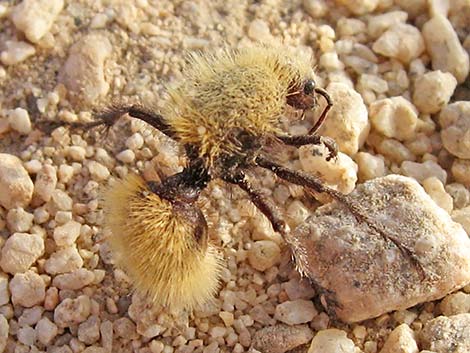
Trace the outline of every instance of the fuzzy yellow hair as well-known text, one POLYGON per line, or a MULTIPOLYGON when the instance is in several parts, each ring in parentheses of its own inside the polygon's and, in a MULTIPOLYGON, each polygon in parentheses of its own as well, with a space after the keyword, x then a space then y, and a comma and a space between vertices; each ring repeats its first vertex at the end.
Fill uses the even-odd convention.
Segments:
POLYGON ((109 240, 116 264, 128 274, 137 290, 147 294, 153 302, 172 308, 194 309, 213 297, 217 289, 221 266, 221 258, 212 244, 199 244, 194 235, 195 226, 174 210, 172 204, 150 191, 142 178, 136 175, 131 175, 104 191, 103 204, 106 217, 106 224, 112 234, 109 240))
POLYGON ((232 147, 224 135, 233 128, 239 127, 256 135, 279 132, 279 118, 284 114, 287 92, 299 86, 307 79, 314 78, 309 55, 300 55, 283 47, 258 46, 234 50, 225 49, 212 54, 200 53, 191 55, 184 75, 184 80, 176 85, 168 87, 168 99, 164 112, 166 119, 182 143, 200 146, 200 154, 213 160, 223 151, 231 152, 232 147))

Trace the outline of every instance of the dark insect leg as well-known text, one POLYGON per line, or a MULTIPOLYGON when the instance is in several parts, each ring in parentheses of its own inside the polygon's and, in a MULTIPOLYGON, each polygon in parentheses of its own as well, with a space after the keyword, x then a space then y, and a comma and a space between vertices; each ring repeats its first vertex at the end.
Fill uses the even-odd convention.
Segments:
POLYGON ((284 167, 261 156, 257 156, 256 161, 257 165, 263 168, 270 170, 279 177, 291 183, 310 188, 320 193, 325 193, 329 195, 334 199, 340 202, 347 207, 352 214, 360 221, 364 222, 372 229, 380 235, 385 241, 390 241, 401 251, 405 258, 410 259, 417 268, 423 278, 424 278, 424 271, 412 249, 409 248, 402 244, 397 237, 389 234, 387 232, 382 226, 367 215, 365 211, 357 202, 347 195, 345 195, 323 184, 319 179, 301 171, 295 171, 284 167))
MULTIPOLYGON (((274 230, 280 233, 286 241, 290 241, 289 232, 289 228, 283 219, 281 213, 278 208, 274 205, 270 199, 266 198, 260 190, 252 186, 250 182, 247 180, 243 171, 238 171, 237 173, 224 176, 222 179, 227 182, 237 185, 249 195, 250 199, 253 203, 268 219, 271 223, 274 230)), ((301 273, 308 276, 310 282, 321 299, 323 305, 331 317, 335 318, 336 316, 334 309, 340 306, 335 297, 335 293, 321 286, 318 281, 317 281, 302 268, 299 269, 301 273)), ((302 258, 302 255, 293 251, 299 247, 292 247, 294 257, 302 258)), ((300 261, 294 261, 297 265, 308 262, 308 259, 300 261)))
POLYGON ((327 103, 327 105, 322 112, 319 118, 313 127, 310 129, 309 134, 310 135, 317 133, 320 128, 325 120, 329 111, 332 107, 333 106, 333 102, 329 94, 324 89, 320 88, 315 88, 315 93, 317 93, 324 97, 327 103))
POLYGON ((287 145, 298 147, 306 145, 323 145, 327 148, 329 152, 326 160, 328 161, 337 156, 338 152, 338 147, 334 139, 325 136, 315 135, 299 135, 297 136, 275 136, 280 140, 287 145))

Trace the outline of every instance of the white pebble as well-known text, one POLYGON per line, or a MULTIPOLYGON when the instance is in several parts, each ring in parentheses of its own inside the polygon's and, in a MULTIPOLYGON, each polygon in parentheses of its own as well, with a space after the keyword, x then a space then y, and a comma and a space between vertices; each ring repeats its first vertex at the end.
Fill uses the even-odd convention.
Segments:
POLYGON ((336 0, 336 2, 348 8, 349 11, 356 15, 363 15, 374 11, 378 5, 379 4, 379 0, 336 0))
POLYGON ((397 59, 406 64, 410 63, 414 59, 421 55, 425 48, 423 39, 419 30, 415 27, 411 25, 402 23, 399 23, 392 26, 375 41, 372 47, 373 51, 384 56, 397 59))
POLYGON ((366 74, 362 74, 359 79, 358 84, 359 87, 369 89, 375 92, 380 94, 385 93, 388 91, 388 82, 378 76, 374 75, 366 74))
POLYGON ((9 324, 7 320, 4 315, 0 315, 0 352, 4 352, 5 348, 7 344, 7 339, 9 335, 9 324))
POLYGON ((261 240, 253 243, 251 248, 248 252, 248 261, 252 267, 259 271, 264 271, 279 262, 280 258, 281 251, 279 246, 275 242, 268 240, 261 240))
POLYGON ((46 317, 43 317, 37 324, 35 328, 36 332, 36 335, 39 342, 44 345, 47 346, 51 343, 58 333, 58 329, 57 326, 46 317))
POLYGON ((348 338, 346 332, 338 329, 332 328, 333 329, 322 330, 317 333, 313 339, 309 348, 308 353, 356 353, 355 346, 352 340, 348 338))
POLYGON ((100 325, 100 319, 96 316, 92 316, 88 317, 88 319, 80 324, 78 328, 78 332, 77 335, 79 340, 84 343, 88 345, 95 343, 100 337, 100 333, 99 329, 100 325))
POLYGON ((418 353, 419 351, 415 338, 414 332, 412 330, 407 324, 401 324, 392 331, 386 341, 380 353, 394 353, 398 352, 403 353, 418 353))
POLYGON ((445 297, 441 302, 439 306, 442 312, 445 316, 449 316, 461 314, 466 313, 470 313, 470 294, 459 291, 460 292, 453 293, 445 297))
POLYGON ((401 165, 401 170, 404 175, 411 177, 415 179, 419 182, 421 182, 430 177, 435 177, 441 181, 445 185, 447 177, 447 172, 438 164, 433 161, 429 160, 422 163, 411 162, 409 161, 404 161, 401 165))
POLYGON ((92 283, 95 279, 94 272, 83 268, 81 268, 76 270, 69 273, 58 275, 54 278, 52 284, 56 287, 60 289, 73 290, 77 290, 82 288, 92 283))
POLYGON ((469 235, 470 233, 470 206, 461 209, 455 210, 452 213, 452 219, 456 222, 462 225, 462 226, 469 235))
POLYGON ((84 160, 86 156, 86 149, 81 146, 69 146, 66 151, 67 156, 71 158, 74 161, 80 162, 84 160))
POLYGON ((420 344, 421 348, 440 353, 449 352, 468 352, 470 345, 470 313, 465 313, 463 314, 453 315, 449 317, 441 316, 428 321, 420 333, 420 344))
POLYGON ((451 196, 445 191, 443 183, 435 177, 429 177, 422 181, 422 185, 425 190, 431 197, 436 203, 439 207, 443 208, 446 212, 451 213, 453 208, 453 200, 451 196))
POLYGON ((54 229, 53 236, 55 243, 60 247, 73 245, 75 241, 78 237, 80 235, 81 225, 80 223, 72 220, 63 225, 59 226, 54 229))
POLYGON ((59 189, 55 189, 52 193, 50 202, 57 208, 57 210, 67 211, 71 211, 72 210, 73 202, 72 198, 64 191, 59 189))
POLYGON ((374 128, 387 137, 397 139, 401 141, 410 139, 415 136, 415 132, 418 122, 417 112, 412 103, 400 96, 379 100, 371 104, 369 111, 371 121, 374 128))
POLYGON ((30 268, 33 263, 44 253, 44 241, 38 234, 14 233, 6 241, 2 248, 1 253, 0 266, 4 272, 14 274, 24 272, 30 268))
POLYGON ((358 176, 361 181, 365 181, 379 177, 384 176, 385 174, 385 165, 384 158, 379 155, 375 155, 365 152, 360 152, 355 155, 355 160, 358 166, 358 176))
POLYGON ((0 61, 5 65, 14 65, 21 62, 25 60, 29 57, 35 54, 36 50, 33 46, 25 42, 15 41, 6 41, 5 44, 6 49, 0 53, 0 61))
POLYGON ((17 108, 7 112, 10 127, 21 134, 26 135, 32 131, 31 122, 28 111, 22 108, 17 108))
POLYGON ((449 73, 445 73, 439 70, 435 71, 432 71, 418 77, 415 82, 413 96, 413 102, 421 113, 430 114, 434 114, 438 112, 447 105, 457 85, 457 81, 453 75, 449 73))
POLYGON ((47 33, 48 33, 55 19, 62 9, 64 4, 64 0, 24 0, 13 9, 11 16, 13 22, 16 28, 25 33, 26 38, 33 43, 37 43, 47 33))
POLYGON ((59 180, 63 183, 68 183, 71 179, 72 178, 74 173, 74 168, 71 166, 66 164, 62 164, 59 166, 58 177, 59 175, 59 180))
POLYGON ((9 278, 7 274, 6 274, 2 272, 0 274, 0 306, 2 306, 9 303, 10 299, 10 293, 8 287, 9 278))
POLYGON ((314 306, 313 302, 309 300, 298 299, 293 301, 287 301, 277 305, 275 311, 274 318, 277 320, 289 325, 295 325, 310 322, 318 313, 314 306))
POLYGON ((24 309, 22 314, 21 315, 18 320, 18 325, 23 326, 30 325, 31 326, 36 324, 41 318, 44 311, 44 308, 41 306, 35 306, 31 308, 24 309))
POLYGON ((458 101, 447 106, 442 110, 439 116, 439 122, 442 128, 441 133, 442 142, 445 149, 455 156, 464 159, 470 159, 470 101, 458 101))
POLYGON ((12 304, 16 305, 20 305, 24 307, 32 307, 36 305, 40 304, 44 301, 45 297, 45 284, 42 278, 36 273, 29 270, 24 273, 18 273, 14 275, 10 282, 9 288, 10 288, 12 304))
POLYGON ((127 138, 126 143, 125 143, 128 148, 134 151, 138 150, 138 149, 142 148, 143 144, 144 144, 144 140, 141 134, 137 132, 127 138))
POLYGON ((400 23, 405 23, 408 17, 408 13, 401 11, 393 11, 387 12, 382 14, 370 17, 368 21, 368 34, 374 39, 379 37, 380 35, 391 27, 396 25, 400 23))
POLYGON ((44 268, 47 273, 53 275, 63 273, 71 272, 78 269, 82 267, 83 261, 78 251, 74 246, 70 246, 63 249, 58 250, 52 254, 46 261, 44 265, 44 268))
POLYGON ((20 328, 17 333, 17 337, 19 342, 27 346, 32 346, 35 342, 36 338, 36 334, 35 330, 31 327, 30 326, 26 326, 20 328))
POLYGON ((54 322, 60 327, 67 327, 78 324, 86 320, 90 314, 91 310, 91 302, 89 297, 85 295, 81 295, 75 299, 67 298, 62 301, 54 310, 54 322))
POLYGON ((337 53, 335 52, 326 52, 321 55, 319 60, 320 66, 324 68, 328 71, 332 71, 341 70, 344 68, 344 65, 340 60, 337 53))
POLYGON ((470 187, 470 160, 468 160, 460 159, 456 158, 453 163, 451 169, 452 174, 456 181, 468 187, 470 187))
POLYGON ((21 207, 25 208, 31 200, 34 188, 33 183, 25 168, 24 168, 20 159, 13 155, 2 153, 0 153, 0 203, 6 210, 16 207, 21 207))
POLYGON ((264 41, 268 41, 272 39, 269 26, 264 20, 260 19, 254 19, 250 24, 248 28, 248 35, 251 39, 262 42, 264 41))
POLYGON ((132 150, 128 149, 124 150, 117 154, 116 158, 122 162, 125 163, 132 163, 135 159, 135 154, 132 150))
POLYGON ((422 31, 428 52, 431 56, 433 69, 452 73, 459 83, 463 83, 468 75, 470 66, 469 59, 469 55, 462 46, 456 33, 452 25, 447 18, 441 15, 436 15, 424 24, 422 31))
POLYGON ((37 175, 34 185, 34 194, 40 197, 44 202, 48 202, 51 198, 54 190, 57 184, 57 173, 56 168, 50 165, 44 165, 37 175))
POLYGON ((24 233, 28 232, 31 228, 33 224, 34 215, 30 213, 25 211, 23 208, 19 207, 19 208, 10 209, 7 214, 6 221, 7 219, 7 223, 9 230, 13 233, 24 233))

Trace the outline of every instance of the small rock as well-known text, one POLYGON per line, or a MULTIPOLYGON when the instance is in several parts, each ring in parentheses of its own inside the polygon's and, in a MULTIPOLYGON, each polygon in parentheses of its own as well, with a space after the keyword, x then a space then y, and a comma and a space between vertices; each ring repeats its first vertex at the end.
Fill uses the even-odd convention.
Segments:
POLYGON ((424 24, 422 31, 428 53, 431 55, 433 70, 440 70, 444 72, 449 72, 456 78, 459 83, 463 83, 468 75, 470 67, 469 59, 469 55, 462 46, 454 29, 448 19, 444 15, 437 14, 424 24))
POLYGON ((466 313, 448 317, 440 316, 427 322, 420 334, 420 347, 437 353, 460 352, 470 352, 470 313, 466 313))
POLYGON ((269 26, 266 22, 260 19, 254 19, 250 24, 248 28, 248 37, 254 40, 261 42, 267 42, 273 39, 272 38, 272 37, 269 26))
POLYGON ((417 344, 414 337, 414 333, 412 329, 406 324, 401 324, 392 331, 386 341, 380 353, 418 353, 419 351, 417 344))
POLYGON ((10 299, 10 293, 8 287, 9 278, 7 274, 0 272, 0 306, 2 306, 9 303, 10 299))
POLYGON ((34 185, 34 194, 36 195, 45 202, 47 202, 51 199, 52 193, 56 187, 57 183, 57 174, 56 170, 53 166, 49 165, 44 165, 38 173, 34 185))
POLYGON ((378 0, 336 0, 336 2, 348 8, 349 11, 356 15, 362 15, 370 13, 374 11, 378 5, 380 1, 378 0))
POLYGON ((15 305, 20 305, 24 307, 31 307, 35 305, 40 304, 44 301, 45 295, 45 284, 41 277, 37 273, 30 271, 26 271, 28 272, 15 274, 15 275, 11 280, 9 285, 12 298, 12 303, 15 305))
POLYGON ((357 187, 349 196, 361 206, 363 221, 359 222, 346 206, 335 202, 321 207, 290 234, 287 240, 293 251, 298 268, 302 269, 303 274, 313 279, 326 290, 335 293, 333 298, 327 294, 322 296, 322 303, 335 312, 340 321, 355 322, 378 316, 393 310, 407 308, 420 303, 438 299, 470 282, 470 240, 460 225, 452 221, 449 215, 435 204, 415 180, 397 175, 390 175, 369 181, 357 187), (421 275, 416 264, 407 257, 390 241, 370 229, 370 225, 410 248, 425 273, 421 275))
POLYGON ((84 160, 86 156, 86 150, 84 147, 80 146, 69 146, 66 151, 68 157, 70 157, 73 161, 80 162, 84 160))
POLYGON ((80 236, 81 224, 78 222, 72 220, 60 226, 58 226, 54 229, 53 236, 54 240, 57 245, 61 247, 66 246, 70 246, 74 244, 76 239, 80 236))
POLYGON ((323 17, 327 14, 329 9, 327 4, 326 4, 324 0, 304 0, 303 3, 303 7, 308 14, 314 18, 319 18, 323 17))
POLYGON ((274 318, 284 323, 289 325, 293 325, 305 323, 310 322, 318 313, 314 306, 313 302, 309 300, 298 299, 298 300, 284 302, 276 306, 274 318))
POLYGON ((81 352, 84 353, 109 353, 105 348, 101 347, 94 346, 90 346, 81 352))
POLYGON ((122 162, 125 163, 132 163, 135 159, 135 154, 132 150, 128 149, 124 150, 117 154, 116 158, 122 162))
POLYGON ((452 174, 456 181, 468 187, 470 187, 470 160, 456 158, 453 163, 451 169, 452 174))
POLYGON ((425 48, 424 41, 419 29, 411 25, 402 23, 399 23, 392 26, 375 41, 372 47, 373 51, 386 57, 394 58, 406 64, 408 64, 414 59, 420 56, 423 52, 425 48))
POLYGON ((63 0, 24 0, 12 10, 11 18, 16 28, 25 33, 26 38, 31 42, 36 43, 47 33, 48 33, 55 19, 62 9, 64 4, 63 0))
POLYGON ((305 299, 310 299, 315 296, 315 292, 313 288, 308 280, 304 278, 294 277, 290 281, 283 283, 281 287, 286 291, 286 293, 290 300, 305 299))
POLYGON ((450 183, 452 184, 447 184, 445 187, 446 191, 450 194, 453 199, 454 208, 459 209, 463 208, 469 204, 470 204, 470 190, 467 189, 464 185, 457 183, 450 183))
POLYGON ((26 346, 30 346, 34 345, 36 338, 36 334, 35 330, 31 327, 30 326, 26 326, 20 328, 17 333, 17 337, 18 341, 26 346))
POLYGON ((306 325, 289 326, 284 324, 278 324, 273 326, 269 326, 256 331, 253 337, 253 347, 259 351, 265 353, 283 353, 309 342, 313 336, 311 329, 306 325))
POLYGON ((94 180, 99 181, 105 181, 110 175, 110 173, 107 167, 95 161, 90 161, 87 165, 87 167, 90 173, 90 175, 94 180))
POLYGON ((112 47, 108 38, 100 34, 88 34, 71 47, 69 56, 66 61, 59 74, 59 81, 64 84, 71 93, 81 98, 88 103, 92 103, 100 97, 105 96, 109 89, 109 84, 105 81, 104 74, 104 63, 112 51, 112 47))
POLYGON ((73 202, 72 198, 64 191, 59 189, 55 189, 52 193, 51 198, 51 202, 54 207, 58 210, 66 211, 70 211, 72 210, 73 202))
POLYGON ((21 160, 16 156, 8 154, 0 153, 0 203, 6 210, 16 207, 21 207, 25 208, 31 200, 34 188, 33 183, 27 172, 23 166, 21 160))
POLYGON ((350 155, 354 155, 363 144, 368 134, 369 130, 368 114, 367 109, 360 94, 353 89, 342 83, 330 83, 326 89, 335 103, 328 114, 328 117, 319 132, 320 135, 328 136, 334 139, 337 143, 341 152, 350 155))
POLYGON ((99 329, 100 325, 100 320, 97 316, 93 316, 87 317, 89 318, 78 326, 78 339, 85 344, 90 345, 96 342, 100 337, 100 333, 99 329))
POLYGON ((429 160, 422 163, 411 162, 409 161, 404 161, 401 165, 401 171, 403 175, 411 177, 415 179, 419 182, 423 182, 426 178, 435 177, 441 181, 445 185, 447 177, 447 172, 438 164, 431 160, 429 160))
POLYGON ((422 184, 425 190, 438 206, 444 209, 446 212, 451 213, 453 208, 453 201, 451 196, 445 191, 444 186, 440 180, 435 177, 431 177, 423 180, 422 184))
POLYGON ((457 81, 453 75, 449 73, 445 73, 439 70, 430 72, 418 77, 415 82, 413 96, 413 102, 421 113, 430 114, 434 114, 440 111, 443 107, 447 105, 457 85, 457 81))
POLYGON ((36 324, 41 318, 44 311, 44 308, 41 306, 35 306, 31 308, 24 309, 22 314, 21 315, 18 320, 18 324, 21 326, 25 326, 27 325, 32 326, 36 324))
POLYGON ((17 108, 7 112, 10 127, 21 134, 25 135, 29 134, 32 130, 31 123, 28 111, 22 108, 17 108))
POLYGON ((327 161, 325 154, 326 153, 325 149, 319 146, 304 146, 299 148, 299 159, 303 170, 320 178, 329 185, 346 194, 352 191, 355 187, 357 179, 357 172, 358 168, 355 162, 347 155, 339 151, 336 158, 327 161))
POLYGON ((7 214, 7 225, 11 233, 23 233, 28 232, 31 228, 33 224, 34 215, 30 213, 25 211, 22 207, 17 207, 19 208, 14 208, 9 210, 7 214))
POLYGON ((45 346, 47 346, 51 343, 58 333, 58 327, 46 317, 44 317, 38 322, 35 328, 36 332, 36 336, 39 342, 45 346))
POLYGON ((90 314, 91 306, 91 302, 89 297, 85 295, 81 295, 75 299, 67 298, 62 301, 54 310, 54 322, 60 327, 69 327, 73 325, 79 324, 87 319, 90 314))
POLYGON ((252 267, 259 271, 264 271, 269 268, 270 268, 280 261, 280 257, 281 251, 279 246, 275 242, 268 240, 261 240, 253 243, 252 247, 248 252, 248 261, 252 267))
POLYGON ((106 320, 101 323, 100 327, 101 341, 101 345, 105 348, 107 352, 111 352, 112 351, 113 339, 113 324, 110 320, 106 320))
POLYGON ((402 23, 406 23, 408 16, 407 12, 401 11, 391 11, 386 13, 374 16, 369 17, 368 22, 368 34, 374 39, 379 37, 383 33, 390 28, 398 24, 402 23))
POLYGON ((452 219, 456 222, 462 225, 465 230, 469 235, 470 233, 470 206, 458 210, 454 210, 452 213, 452 219))
POLYGON ((9 237, 3 246, 1 252, 0 266, 3 271, 13 274, 15 274, 27 271, 31 266, 44 252, 44 240, 39 235, 23 233, 15 233, 9 237))
POLYGON ((308 353, 356 353, 355 346, 352 340, 347 337, 346 332, 338 329, 332 329, 322 330, 317 333, 313 339, 309 348, 308 353))
POLYGON ((397 96, 376 101, 370 105, 369 112, 372 125, 376 130, 387 137, 396 139, 402 141, 410 139, 415 136, 415 132, 418 122, 417 112, 413 104, 401 96, 397 96))
POLYGON ((379 177, 385 176, 385 162, 383 158, 379 155, 375 155, 365 152, 360 152, 356 154, 355 158, 358 168, 358 176, 361 181, 365 181, 379 177))
POLYGON ((45 271, 49 274, 55 275, 57 274, 71 272, 78 269, 82 267, 83 261, 75 246, 71 246, 57 251, 52 254, 49 259, 47 259, 44 265, 45 271))
POLYGON ((90 284, 94 281, 95 277, 93 272, 84 268, 79 268, 79 269, 67 274, 58 275, 54 278, 52 283, 56 287, 60 289, 73 290, 77 290, 82 288, 90 284))
POLYGON ((454 293, 449 295, 444 298, 439 305, 442 312, 444 316, 450 316, 459 314, 470 313, 470 294, 465 293, 461 291, 454 293))
POLYGON ((113 323, 114 332, 117 338, 121 337, 122 338, 136 339, 140 336, 137 333, 135 323, 128 318, 126 317, 122 317, 118 319, 113 323))
POLYGON ((7 344, 7 340, 9 335, 9 324, 6 318, 2 315, 0 315, 0 352, 4 352, 5 348, 7 344))
POLYGON ((5 50, 0 53, 0 60, 3 64, 8 66, 17 64, 25 60, 36 53, 35 47, 25 42, 17 41, 11 41, 7 40, 5 43, 5 50))
POLYGON ((441 135, 443 146, 453 155, 463 159, 470 159, 470 101, 459 101, 446 106, 441 112, 439 116, 439 122, 442 128, 441 135))

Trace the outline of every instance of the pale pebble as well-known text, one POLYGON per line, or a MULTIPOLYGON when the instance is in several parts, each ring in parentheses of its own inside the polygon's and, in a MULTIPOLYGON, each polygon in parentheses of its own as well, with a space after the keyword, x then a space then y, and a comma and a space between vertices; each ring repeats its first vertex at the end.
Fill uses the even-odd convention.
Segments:
POLYGON ((68 183, 71 179, 72 178, 74 173, 74 168, 71 166, 66 164, 62 164, 59 166, 58 177, 59 175, 59 180, 63 183, 68 183))
POLYGON ((445 191, 443 183, 436 177, 430 177, 423 180, 422 184, 425 190, 431 197, 436 203, 439 207, 443 208, 446 212, 451 213, 453 208, 453 201, 451 196, 445 191))
POLYGON ((137 132, 127 138, 125 143, 128 148, 135 151, 141 149, 144 143, 144 140, 141 134, 137 132))
POLYGON ((396 175, 373 179, 359 186, 349 196, 361 205, 365 221, 360 221, 342 204, 335 202, 321 207, 289 235, 294 239, 289 239, 298 267, 303 269, 304 274, 313 279, 327 290, 335 293, 334 303, 328 293, 322 296, 322 303, 335 312, 340 321, 355 322, 378 316, 393 310, 407 308, 420 303, 438 299, 463 286, 470 280, 470 240, 460 225, 454 222, 444 210, 437 206, 414 179, 396 175), (414 263, 403 255, 398 248, 370 229, 372 219, 377 227, 386 226, 384 233, 394 237, 411 248, 426 273, 434 274, 423 280, 414 263))
POLYGON ((414 86, 413 99, 413 103, 421 113, 430 114, 434 114, 438 112, 447 105, 457 85, 457 81, 452 74, 438 70, 436 71, 432 71, 416 78, 414 86))
POLYGON ((344 65, 340 60, 337 53, 335 52, 326 52, 321 55, 319 61, 320 66, 324 68, 328 71, 333 71, 342 70, 344 67, 344 65))
POLYGON ((326 160, 325 155, 326 152, 324 148, 317 146, 304 146, 299 148, 299 159, 303 170, 308 173, 315 175, 320 178, 324 182, 345 194, 351 192, 355 187, 357 179, 357 172, 358 168, 355 162, 347 155, 339 151, 337 156, 329 161, 326 160))
POLYGON ((325 16, 327 13, 329 8, 328 7, 324 0, 303 0, 302 4, 304 9, 308 14, 314 18, 319 18, 325 16))
POLYGON ((444 298, 439 305, 441 312, 446 316, 450 316, 459 314, 470 313, 470 294, 460 291, 449 295, 444 298))
POLYGON ((84 147, 80 146, 69 146, 66 151, 67 156, 73 160, 74 161, 80 162, 84 160, 86 156, 86 150, 84 147))
POLYGON ((63 328, 78 324, 86 320, 90 314, 91 310, 91 302, 89 297, 85 295, 81 295, 75 299, 67 298, 62 301, 54 310, 54 321, 58 326, 63 328))
POLYGON ((9 282, 9 278, 7 274, 0 272, 0 306, 2 306, 9 303, 10 299, 10 294, 8 286, 9 282))
POLYGON ((0 54, 0 60, 3 64, 8 66, 17 64, 24 61, 29 57, 35 54, 36 50, 33 46, 28 43, 20 41, 15 41, 7 40, 5 43, 5 49, 0 54))
POLYGON ((29 174, 36 174, 40 171, 43 166, 41 162, 39 160, 35 159, 34 159, 24 163, 24 166, 26 170, 27 170, 29 174))
POLYGON ((268 326, 255 331, 253 338, 253 347, 263 353, 283 353, 295 349, 295 348, 308 343, 312 339, 313 335, 311 329, 306 325, 301 325, 291 326, 283 324, 277 324, 272 326, 268 326))
POLYGON ((36 305, 40 304, 44 301, 45 295, 45 284, 43 280, 39 275, 29 270, 24 273, 18 273, 14 275, 10 282, 9 287, 11 294, 11 300, 14 305, 20 305, 24 307, 32 307, 36 305))
POLYGON ((39 235, 23 233, 14 233, 6 241, 1 250, 0 266, 4 272, 15 274, 27 271, 31 266, 44 252, 44 240, 39 235))
POLYGON ((440 316, 426 322, 419 336, 420 347, 437 353, 458 352, 470 352, 470 313, 465 313, 463 314, 455 315, 448 317, 440 316))
POLYGON ((0 203, 6 210, 16 207, 21 207, 25 208, 30 202, 33 194, 34 186, 32 181, 26 170, 23 166, 21 160, 17 157, 13 155, 2 153, 0 153, 0 203))
POLYGON ((342 17, 338 20, 336 28, 336 32, 340 38, 342 37, 355 36, 366 31, 366 24, 362 21, 358 19, 342 17))
POLYGON ((333 328, 331 329, 323 330, 318 332, 313 339, 311 343, 307 353, 355 353, 356 351, 354 343, 351 339, 348 338, 346 332, 338 329, 333 328))
POLYGON ((355 157, 355 161, 358 167, 358 176, 360 181, 365 181, 379 177, 385 176, 385 162, 383 156, 371 154, 367 152, 358 152, 355 157))
POLYGON ((50 165, 44 165, 38 173, 34 185, 34 194, 40 197, 44 202, 48 202, 52 198, 52 193, 56 187, 57 183, 57 173, 56 168, 50 165))
POLYGON ((109 89, 109 84, 105 81, 104 72, 104 66, 105 60, 112 54, 112 47, 108 38, 101 34, 93 33, 84 36, 76 43, 72 46, 68 57, 59 74, 59 82, 64 84, 72 95, 79 97, 89 104, 93 103, 97 99, 106 95, 109 89))
POLYGON ((461 209, 455 210, 452 213, 452 219, 456 222, 462 225, 466 232, 470 235, 470 206, 461 209))
POLYGON ((406 324, 401 324, 394 329, 390 334, 385 342, 383 347, 380 353, 418 353, 419 351, 413 330, 406 324))
POLYGON ((31 228, 33 224, 34 215, 30 213, 25 211, 22 207, 17 207, 19 208, 14 208, 9 210, 6 217, 7 225, 11 233, 24 233, 28 232, 31 228))
POLYGON ((270 268, 280 261, 281 256, 281 251, 279 246, 275 242, 268 240, 261 240, 253 243, 251 248, 248 252, 248 261, 252 267, 259 271, 264 271, 270 268))
POLYGON ((58 210, 66 211, 70 211, 72 210, 73 202, 72 198, 64 191, 59 189, 56 189, 52 191, 50 203, 58 210))
POLYGON ((95 161, 90 161, 87 165, 87 167, 90 173, 90 175, 94 180, 99 181, 105 181, 110 175, 110 173, 107 167, 95 161))
POLYGON ((369 126, 367 109, 361 96, 353 89, 342 83, 330 83, 326 89, 335 103, 328 114, 328 117, 319 132, 321 134, 333 138, 338 145, 340 151, 349 155, 354 155, 363 144, 369 132, 369 126))
POLYGON ((454 208, 459 209, 463 208, 469 204, 470 204, 470 190, 467 189, 464 185, 457 183, 450 183, 452 184, 447 184, 445 187, 446 190, 451 196, 453 198, 454 208))
POLYGON ((470 67, 469 55, 462 46, 456 33, 452 25, 446 17, 440 14, 437 14, 424 24, 422 31, 428 52, 431 56, 433 69, 452 73, 459 83, 463 83, 468 75, 470 67))
POLYGON ((80 341, 88 345, 90 345, 98 341, 100 337, 100 332, 99 328, 101 323, 100 318, 94 315, 91 315, 83 322, 78 326, 77 336, 80 341))
POLYGON ((60 247, 69 246, 73 245, 80 234, 81 227, 81 223, 72 220, 60 226, 58 226, 54 229, 53 236, 55 243, 60 247))
POLYGON ((303 278, 295 277, 287 282, 282 283, 281 288, 284 290, 291 301, 293 300, 304 299, 304 300, 313 298, 315 295, 315 291, 307 279, 303 278))
POLYGON ((56 287, 60 289, 71 290, 77 290, 82 288, 90 284, 95 280, 93 271, 88 270, 84 268, 80 268, 69 273, 58 275, 54 278, 52 284, 56 287))
POLYGON ((364 15, 373 12, 379 4, 379 0, 336 0, 336 2, 344 6, 355 15, 364 15))
POLYGON ((272 37, 268 23, 261 19, 254 19, 249 25, 247 35, 248 33, 248 37, 254 40, 261 42, 265 42, 273 39, 272 38, 272 37))
POLYGON ((122 162, 125 163, 132 163, 135 159, 135 154, 132 150, 128 149, 126 149, 117 154, 116 158, 122 162))
POLYGON ((63 249, 58 250, 52 254, 46 261, 44 265, 45 271, 49 274, 55 275, 57 274, 71 272, 78 269, 82 267, 83 261, 78 251, 75 246, 71 246, 63 249))
POLYGON ((415 179, 421 183, 426 179, 431 177, 435 177, 445 184, 447 179, 447 173, 439 164, 431 160, 429 160, 422 163, 418 163, 409 161, 405 161, 401 164, 400 168, 403 174, 403 175, 411 177, 415 179))
POLYGON ((470 160, 466 159, 460 159, 456 158, 453 163, 451 169, 452 174, 456 181, 468 187, 470 187, 470 160))
POLYGON ((366 74, 362 74, 359 79, 358 83, 358 87, 362 89, 369 89, 379 94, 387 93, 388 89, 388 82, 378 76, 374 75, 366 74))
POLYGON ((459 158, 464 159, 470 159, 470 101, 458 101, 446 106, 439 115, 439 122, 441 126, 441 136, 443 145, 450 153, 459 158))
POLYGON ((21 326, 28 326, 26 325, 32 326, 36 324, 41 318, 44 311, 44 308, 41 306, 35 306, 33 307, 24 309, 22 314, 21 315, 18 320, 18 324, 21 326))
POLYGON ((402 23, 398 23, 393 25, 376 40, 372 46, 373 51, 386 57, 390 57, 398 60, 406 64, 408 64, 414 59, 420 56, 425 49, 424 41, 419 29, 411 25, 402 23))
POLYGON ((58 333, 58 328, 56 324, 51 321, 46 317, 43 317, 37 324, 35 328, 36 332, 36 335, 39 342, 44 345, 47 346, 52 342, 58 333))
POLYGON ((392 11, 369 17, 368 22, 368 33, 371 37, 375 39, 379 37, 380 35, 391 27, 400 23, 406 23, 408 16, 407 12, 401 11, 392 11))
POLYGON ((30 326, 26 326, 20 328, 17 333, 17 337, 18 341, 19 342, 27 346, 32 346, 35 342, 36 338, 36 334, 35 330, 31 327, 30 326))
POLYGON ((311 321, 318 313, 314 306, 313 302, 309 300, 298 299, 291 301, 286 301, 276 306, 274 317, 277 320, 289 325, 294 325, 306 323, 311 321))
POLYGON ((31 122, 28 111, 22 108, 15 108, 15 109, 8 111, 7 114, 10 127, 14 130, 18 132, 23 135, 27 135, 32 131, 31 122))
POLYGON ((9 323, 5 317, 6 316, 0 315, 0 352, 4 352, 6 346, 8 341, 7 341, 9 334, 9 323))
POLYGON ((13 9, 11 16, 13 22, 16 28, 23 32, 28 40, 34 43, 38 43, 49 31, 58 14, 60 13, 64 5, 64 0, 24 0, 13 9))
POLYGON ((378 100, 370 105, 369 110, 370 119, 373 127, 382 134, 390 138, 394 138, 400 141, 411 139, 415 136, 415 133, 418 122, 418 118, 416 109, 411 102, 400 96, 398 97, 387 98, 380 100, 378 100))
POLYGON ((406 161, 414 161, 417 159, 412 152, 401 142, 394 139, 389 139, 387 138, 380 141, 378 145, 375 146, 378 152, 388 160, 395 163, 400 164, 406 161))

